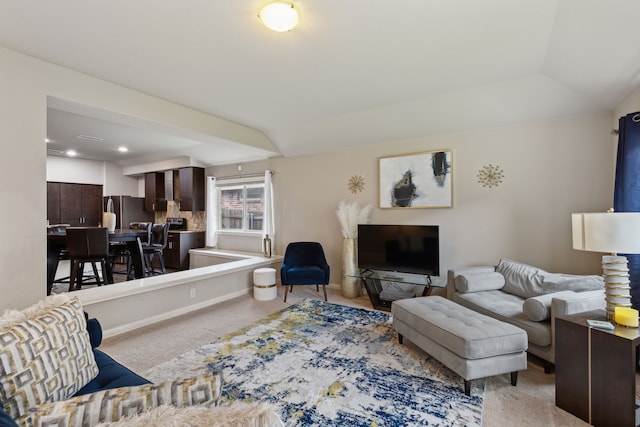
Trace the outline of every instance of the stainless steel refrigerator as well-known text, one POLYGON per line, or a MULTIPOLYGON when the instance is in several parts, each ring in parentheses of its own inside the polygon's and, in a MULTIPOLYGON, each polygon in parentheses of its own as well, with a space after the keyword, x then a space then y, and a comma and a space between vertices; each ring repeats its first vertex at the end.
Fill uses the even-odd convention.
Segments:
POLYGON ((116 228, 129 228, 129 224, 132 222, 154 222, 154 213, 144 211, 144 198, 140 197, 126 196, 105 196, 103 202, 103 208, 106 213, 107 211, 107 204, 109 199, 112 199, 113 203, 113 211, 116 215, 116 228))

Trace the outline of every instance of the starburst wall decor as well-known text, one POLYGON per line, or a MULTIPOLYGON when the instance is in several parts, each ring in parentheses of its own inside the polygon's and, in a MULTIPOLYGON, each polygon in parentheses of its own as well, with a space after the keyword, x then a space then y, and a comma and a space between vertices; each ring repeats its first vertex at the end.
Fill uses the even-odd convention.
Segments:
POLYGON ((478 183, 482 184, 483 187, 491 188, 496 187, 501 184, 504 177, 504 174, 500 167, 496 165, 489 164, 482 167, 479 171, 477 176, 478 180, 478 183))
POLYGON ((348 185, 347 186, 350 191, 355 194, 363 190, 365 185, 365 181, 362 177, 358 175, 353 175, 355 176, 350 177, 348 181, 348 185))

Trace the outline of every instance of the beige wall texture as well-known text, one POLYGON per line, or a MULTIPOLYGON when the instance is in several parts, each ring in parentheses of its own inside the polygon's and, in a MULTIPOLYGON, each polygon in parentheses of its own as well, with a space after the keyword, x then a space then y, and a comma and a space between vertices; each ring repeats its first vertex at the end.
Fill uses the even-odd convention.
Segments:
MULTIPOLYGON (((599 272, 600 255, 574 251, 571 247, 570 212, 603 211, 612 205, 614 152, 610 130, 615 121, 610 112, 579 117, 407 141, 393 141, 364 148, 307 156, 275 159, 259 163, 256 167, 273 169, 277 220, 275 250, 280 255, 289 241, 314 240, 322 242, 332 269, 332 283, 340 283, 342 241, 335 213, 340 200, 373 204, 372 223, 437 224, 441 229, 441 276, 450 268, 478 264, 496 263, 503 256, 537 265, 548 270, 572 273, 599 272), (452 149, 453 207, 446 209, 378 209, 378 158, 439 149, 452 149), (477 171, 486 164, 500 165, 505 175, 504 182, 496 188, 484 188, 477 183, 477 171), (347 181, 353 174, 365 178, 365 190, 355 195, 347 189, 347 181)), ((25 307, 45 296, 46 215, 46 103, 49 96, 204 133, 234 134, 234 139, 256 145, 265 142, 259 132, 131 90, 0 48, 0 138, 6 151, 0 160, 1 193, 4 209, 0 210, 0 219, 5 225, 0 253, 0 269, 3 279, 0 283, 0 309, 25 307)), ((620 107, 626 110, 639 103, 637 96, 620 107)))
POLYGON ((309 156, 272 159, 270 167, 276 171, 274 178, 276 209, 276 251, 281 254, 289 241, 314 240, 322 243, 332 268, 331 283, 340 283, 342 240, 336 213, 339 201, 355 201, 373 206, 371 222, 383 224, 431 224, 440 226, 440 256, 441 280, 445 279, 447 270, 455 267, 497 263, 502 256, 536 265, 547 270, 570 273, 599 273, 600 255, 572 250, 570 213, 575 212, 604 211, 611 206, 613 183, 611 137, 611 114, 600 114, 408 141, 394 141, 364 148, 309 156), (452 149, 453 207, 444 209, 378 209, 378 162, 380 157, 399 155, 441 149, 452 149), (477 182, 477 174, 481 167, 489 164, 498 165, 504 172, 504 181, 498 187, 486 188, 477 182), (347 189, 347 182, 352 175, 361 175, 365 181, 364 191, 354 195, 347 189))
POLYGON ((0 161, 0 178, 3 183, 0 195, 4 209, 0 209, 0 220, 5 226, 0 253, 0 270, 2 277, 0 284, 0 311, 9 308, 23 308, 43 298, 46 293, 46 149, 45 145, 47 96, 52 97, 182 129, 186 129, 206 137, 221 137, 267 149, 273 149, 272 143, 259 131, 73 71, 7 49, 0 48, 0 140, 5 151, 0 161))

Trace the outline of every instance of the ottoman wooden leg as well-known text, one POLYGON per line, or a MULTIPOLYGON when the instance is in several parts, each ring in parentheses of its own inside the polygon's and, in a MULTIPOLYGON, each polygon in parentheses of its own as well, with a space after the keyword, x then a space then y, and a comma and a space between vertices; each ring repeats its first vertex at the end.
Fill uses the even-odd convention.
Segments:
POLYGON ((464 380, 464 391, 467 396, 470 396, 471 383, 472 382, 468 380, 464 380))
POLYGON ((514 371, 516 372, 511 372, 511 384, 512 386, 516 386, 517 385, 518 371, 514 371))
POLYGON ((399 333, 398 332, 398 336, 399 344, 403 344, 403 335, 399 333))

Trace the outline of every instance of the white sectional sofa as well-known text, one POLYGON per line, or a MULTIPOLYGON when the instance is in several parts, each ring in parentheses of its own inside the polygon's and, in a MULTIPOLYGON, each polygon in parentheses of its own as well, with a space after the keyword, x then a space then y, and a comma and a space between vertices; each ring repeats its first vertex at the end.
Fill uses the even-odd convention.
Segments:
POLYGON ((528 352, 543 359, 546 372, 551 372, 555 359, 554 325, 556 317, 570 315, 593 310, 605 308, 603 277, 588 275, 573 275, 550 273, 529 265, 502 258, 497 266, 481 266, 449 270, 446 293, 448 299, 473 310, 519 327, 527 332, 529 345, 528 352))

